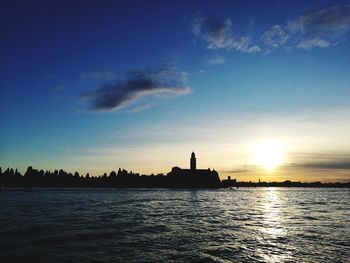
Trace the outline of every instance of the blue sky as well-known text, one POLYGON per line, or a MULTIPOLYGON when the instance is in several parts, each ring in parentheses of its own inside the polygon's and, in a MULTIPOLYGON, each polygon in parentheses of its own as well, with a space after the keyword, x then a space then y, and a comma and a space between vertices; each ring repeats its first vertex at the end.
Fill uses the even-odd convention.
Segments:
POLYGON ((146 173, 168 172, 173 165, 188 166, 188 157, 192 150, 197 152, 200 167, 215 166, 223 177, 231 175, 243 180, 262 178, 270 179, 335 180, 348 180, 350 176, 350 107, 349 103, 350 93, 350 1, 102 1, 2 1, 1 6, 1 99, 0 165, 17 167, 23 170, 29 165, 47 169, 63 168, 70 171, 89 172, 96 175, 120 167, 146 173), (254 144, 267 138, 283 145, 283 162, 274 172, 266 171, 254 163, 254 144))

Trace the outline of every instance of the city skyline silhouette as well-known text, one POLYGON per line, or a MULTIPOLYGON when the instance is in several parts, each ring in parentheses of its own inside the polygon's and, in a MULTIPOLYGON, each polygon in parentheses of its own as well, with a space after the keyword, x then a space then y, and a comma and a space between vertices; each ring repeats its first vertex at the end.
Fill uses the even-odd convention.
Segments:
POLYGON ((307 182, 294 182, 287 180, 280 182, 261 182, 260 179, 256 182, 239 182, 230 176, 226 179, 220 180, 219 173, 213 169, 197 169, 195 152, 192 152, 189 163, 189 169, 184 169, 177 166, 172 167, 171 171, 166 174, 147 175, 136 173, 119 168, 117 172, 113 171, 97 176, 92 176, 88 173, 82 176, 78 172, 68 173, 62 169, 53 171, 55 172, 34 169, 30 165, 23 176, 17 169, 8 168, 3 172, 0 166, 0 186, 4 189, 9 189, 15 187, 81 187, 114 188, 197 188, 208 189, 212 188, 251 187, 268 187, 266 186, 278 187, 350 187, 350 182, 344 183, 337 182, 333 183, 322 183, 318 181, 306 183, 307 182))

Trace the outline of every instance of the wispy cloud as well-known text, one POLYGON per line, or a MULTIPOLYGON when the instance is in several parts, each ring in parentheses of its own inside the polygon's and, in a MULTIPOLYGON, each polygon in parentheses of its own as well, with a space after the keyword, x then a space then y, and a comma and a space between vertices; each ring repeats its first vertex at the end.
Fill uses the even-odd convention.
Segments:
POLYGON ((94 91, 87 92, 81 95, 81 98, 87 101, 89 111, 118 111, 130 106, 134 108, 130 110, 136 112, 148 107, 141 106, 144 105, 149 105, 149 103, 145 103, 143 100, 147 99, 153 101, 153 102, 162 99, 190 94, 191 89, 185 85, 187 77, 187 73, 178 71, 172 67, 164 67, 160 69, 151 71, 136 71, 128 73, 125 81, 119 82, 116 84, 112 84, 106 85, 94 91), (141 105, 136 104, 142 100, 141 105))
POLYGON ((227 173, 234 173, 232 174, 239 173, 245 173, 250 171, 246 169, 237 169, 233 170, 225 170, 220 172, 227 173))
POLYGON ((324 170, 324 169, 329 170, 335 169, 338 170, 350 170, 350 159, 346 159, 348 160, 339 161, 327 162, 313 162, 297 165, 297 167, 299 167, 311 169, 324 170))
POLYGON ((120 72, 108 71, 101 71, 97 72, 82 73, 79 77, 83 80, 99 80, 112 81, 117 79, 121 77, 121 76, 120 72))
POLYGON ((295 153, 295 157, 299 160, 297 163, 293 164, 294 167, 299 168, 311 169, 320 170, 334 170, 332 169, 341 170, 350 170, 350 153, 295 153))
POLYGON ((194 36, 207 43, 207 49, 219 49, 234 50, 242 52, 251 53, 259 52, 261 50, 259 46, 252 43, 252 38, 248 35, 242 35, 242 36, 235 34, 232 29, 232 23, 230 19, 221 20, 211 17, 206 17, 196 14, 192 21, 191 29, 194 36))
POLYGON ((207 49, 216 50, 220 49, 233 50, 248 53, 263 52, 268 53, 275 49, 281 48, 288 51, 295 49, 309 50, 316 47, 323 48, 331 47, 337 44, 350 30, 350 5, 335 5, 327 8, 309 11, 288 20, 281 24, 276 24, 269 29, 264 31, 260 36, 261 43, 253 42, 253 34, 251 33, 240 35, 233 31, 233 25, 230 19, 219 19, 208 16, 202 16, 197 13, 192 20, 191 27, 192 32, 195 37, 206 43, 207 49))
POLYGON ((298 165, 296 166, 299 167, 310 169, 319 169, 334 170, 332 169, 341 170, 350 170, 350 160, 345 160, 342 162, 321 162, 309 163, 298 165))
POLYGON ((130 112, 135 113, 135 112, 139 112, 149 108, 150 106, 151 108, 151 104, 147 103, 149 104, 144 104, 138 105, 130 109, 130 112))
POLYGON ((284 45, 290 37, 280 25, 276 25, 271 28, 271 29, 264 32, 261 38, 265 44, 274 48, 277 48, 284 45))
POLYGON ((263 42, 268 46, 274 48, 280 47, 297 48, 308 50, 315 47, 325 48, 337 44, 350 29, 350 5, 338 5, 323 9, 307 12, 298 17, 289 20, 283 25, 275 25, 270 29, 264 32, 262 36, 263 42))
POLYGON ((212 57, 206 60, 206 63, 210 65, 220 65, 225 63, 225 58, 221 56, 214 56, 216 57, 212 57))
POLYGON ((58 91, 62 91, 66 89, 66 86, 64 85, 59 85, 54 88, 58 91))

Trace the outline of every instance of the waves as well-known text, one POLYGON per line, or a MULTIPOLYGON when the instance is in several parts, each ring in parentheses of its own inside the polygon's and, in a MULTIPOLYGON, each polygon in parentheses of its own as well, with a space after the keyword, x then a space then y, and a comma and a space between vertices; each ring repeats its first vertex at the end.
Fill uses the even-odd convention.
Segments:
POLYGON ((350 191, 346 189, 305 189, 267 188, 247 189, 237 191, 219 190, 145 190, 141 189, 111 190, 38 190, 2 192, 0 196, 1 211, 0 218, 0 255, 4 262, 145 262, 299 262, 346 262, 350 256, 349 248, 350 228, 350 191))

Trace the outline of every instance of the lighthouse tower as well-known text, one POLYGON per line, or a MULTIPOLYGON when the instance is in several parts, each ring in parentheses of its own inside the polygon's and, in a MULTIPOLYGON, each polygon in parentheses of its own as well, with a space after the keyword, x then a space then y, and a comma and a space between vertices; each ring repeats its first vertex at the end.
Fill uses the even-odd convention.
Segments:
POLYGON ((190 170, 195 171, 196 169, 196 159, 195 154, 196 153, 192 152, 190 160, 190 170))

